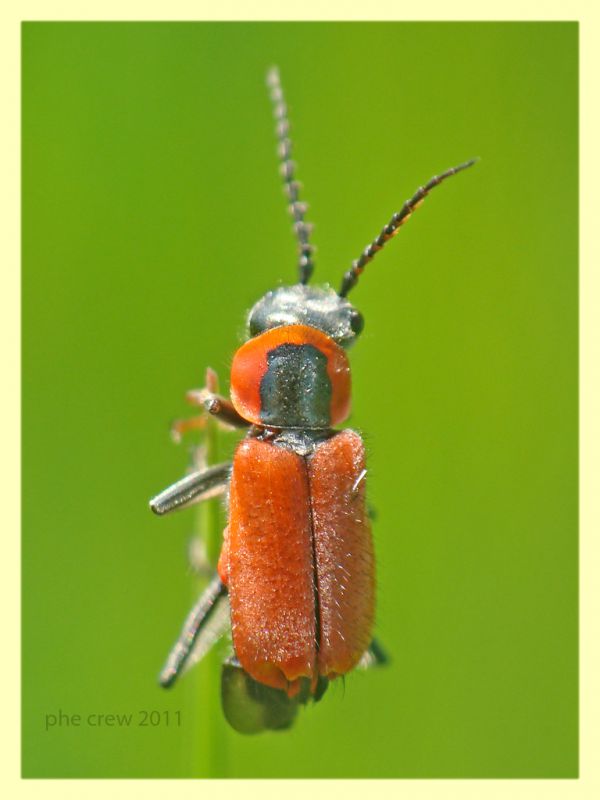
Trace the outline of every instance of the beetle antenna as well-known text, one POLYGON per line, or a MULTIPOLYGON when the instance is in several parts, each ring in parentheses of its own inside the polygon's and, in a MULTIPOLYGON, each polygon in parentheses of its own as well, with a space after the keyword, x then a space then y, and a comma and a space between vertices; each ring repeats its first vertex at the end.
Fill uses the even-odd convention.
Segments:
POLYGON ((356 284, 365 267, 374 257, 377 252, 382 249, 386 242, 395 236, 398 232, 400 227, 406 222, 432 189, 448 178, 472 166, 479 159, 475 158, 454 167, 450 168, 438 176, 433 176, 425 186, 421 186, 410 199, 406 201, 400 210, 394 214, 388 224, 383 228, 378 237, 371 242, 364 250, 358 259, 353 262, 351 267, 344 275, 339 293, 339 297, 345 297, 356 284))
POLYGON ((290 126, 287 114, 287 109, 277 67, 273 67, 268 71, 267 82, 276 122, 276 133, 278 144, 278 153, 281 163, 280 171, 284 182, 284 188, 288 201, 289 211, 294 221, 294 229, 298 244, 298 257, 299 279, 301 284, 307 284, 314 269, 314 264, 312 256, 314 248, 309 242, 312 226, 304 220, 304 216, 308 206, 299 200, 300 183, 294 177, 295 163, 291 160, 292 145, 289 135, 290 126))

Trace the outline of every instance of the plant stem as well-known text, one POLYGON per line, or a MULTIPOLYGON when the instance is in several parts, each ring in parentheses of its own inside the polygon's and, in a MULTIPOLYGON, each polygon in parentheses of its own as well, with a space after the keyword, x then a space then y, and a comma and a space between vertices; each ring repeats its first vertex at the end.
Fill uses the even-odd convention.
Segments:
MULTIPOLYGON (((190 723, 193 727, 194 734, 190 738, 192 775, 200 777, 226 777, 226 731, 220 706, 221 655, 218 642, 195 669, 196 677, 190 683, 194 694, 190 706, 192 712, 190 723)), ((222 542, 223 516, 220 498, 215 498, 199 505, 196 510, 194 529, 194 541, 199 552, 204 552, 211 575, 215 572, 222 542)), ((218 424, 210 414, 207 419, 202 443, 197 450, 199 466, 209 466, 218 462, 218 424)), ((195 576, 193 583, 194 602, 209 582, 205 576, 195 576)), ((210 391, 218 392, 218 382, 214 372, 207 370, 206 385, 210 391)))

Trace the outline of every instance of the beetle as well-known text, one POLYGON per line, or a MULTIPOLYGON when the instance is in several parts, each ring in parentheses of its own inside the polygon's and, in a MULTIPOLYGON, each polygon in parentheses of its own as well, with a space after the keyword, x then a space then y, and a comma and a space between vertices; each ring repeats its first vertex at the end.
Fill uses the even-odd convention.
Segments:
MULTIPOLYGON (((187 664, 202 657, 230 620, 234 655, 223 665, 222 698, 225 715, 234 728, 245 733, 289 727, 300 704, 320 699, 331 680, 345 675, 358 666, 384 662, 385 654, 372 637, 375 611, 375 564, 369 517, 365 502, 366 468, 364 445, 359 434, 351 429, 336 429, 350 414, 351 377, 347 351, 363 330, 363 316, 346 298, 369 262, 398 231, 433 188, 476 163, 474 158, 435 176, 411 196, 344 274, 339 289, 308 285, 314 266, 314 249, 310 241, 311 225, 305 220, 307 205, 299 200, 286 105, 277 68, 270 69, 267 80, 275 118, 281 172, 297 242, 299 283, 270 290, 250 310, 247 321, 249 338, 234 354, 230 379, 230 399, 216 393, 214 382, 189 394, 192 401, 227 425, 248 429, 231 462, 200 468, 151 499, 150 507, 159 516, 228 491, 228 518, 216 575, 193 608, 160 676, 161 685, 171 686, 187 664)), ((190 419, 179 427, 180 432, 196 424, 190 419)))

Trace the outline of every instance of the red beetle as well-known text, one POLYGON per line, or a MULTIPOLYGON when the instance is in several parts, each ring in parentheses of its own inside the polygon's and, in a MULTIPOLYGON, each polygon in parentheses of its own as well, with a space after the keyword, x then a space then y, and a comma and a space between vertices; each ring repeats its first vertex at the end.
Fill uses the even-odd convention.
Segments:
POLYGON ((349 416, 351 396, 351 377, 346 351, 363 329, 363 317, 346 299, 367 263, 399 229, 433 187, 474 163, 472 159, 433 178, 407 201, 345 274, 339 291, 307 285, 313 269, 313 249, 309 241, 310 226, 305 220, 306 205, 298 200, 286 108, 277 70, 271 69, 268 80, 276 121, 282 174, 298 244, 299 283, 267 292, 252 308, 248 318, 249 340, 235 353, 231 371, 231 401, 206 388, 191 395, 209 413, 234 426, 250 428, 237 448, 232 462, 195 471, 154 498, 149 505, 157 515, 202 501, 229 488, 229 515, 216 576, 193 609, 160 677, 162 685, 171 685, 188 661, 202 656, 230 618, 234 655, 224 666, 222 689, 224 711, 232 726, 243 732, 289 727, 299 703, 320 699, 330 680, 346 674, 359 664, 383 662, 383 652, 372 639, 375 605, 375 567, 371 531, 365 503, 366 468, 363 442, 356 431, 333 429, 349 416), (246 713, 250 706, 260 709, 259 719, 246 713))

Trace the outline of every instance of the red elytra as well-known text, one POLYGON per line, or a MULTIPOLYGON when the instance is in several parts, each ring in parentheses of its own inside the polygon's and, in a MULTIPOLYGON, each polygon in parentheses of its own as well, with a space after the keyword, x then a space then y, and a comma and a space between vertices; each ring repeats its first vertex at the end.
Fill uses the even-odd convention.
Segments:
POLYGON ((313 689, 319 676, 332 679, 353 669, 369 646, 375 607, 375 581, 373 548, 364 495, 364 447, 357 433, 347 429, 320 443, 312 455, 306 457, 265 441, 245 439, 236 450, 230 486, 229 522, 219 563, 219 575, 229 591, 234 649, 242 666, 255 680, 294 695, 300 688, 300 678, 309 678, 313 689))

